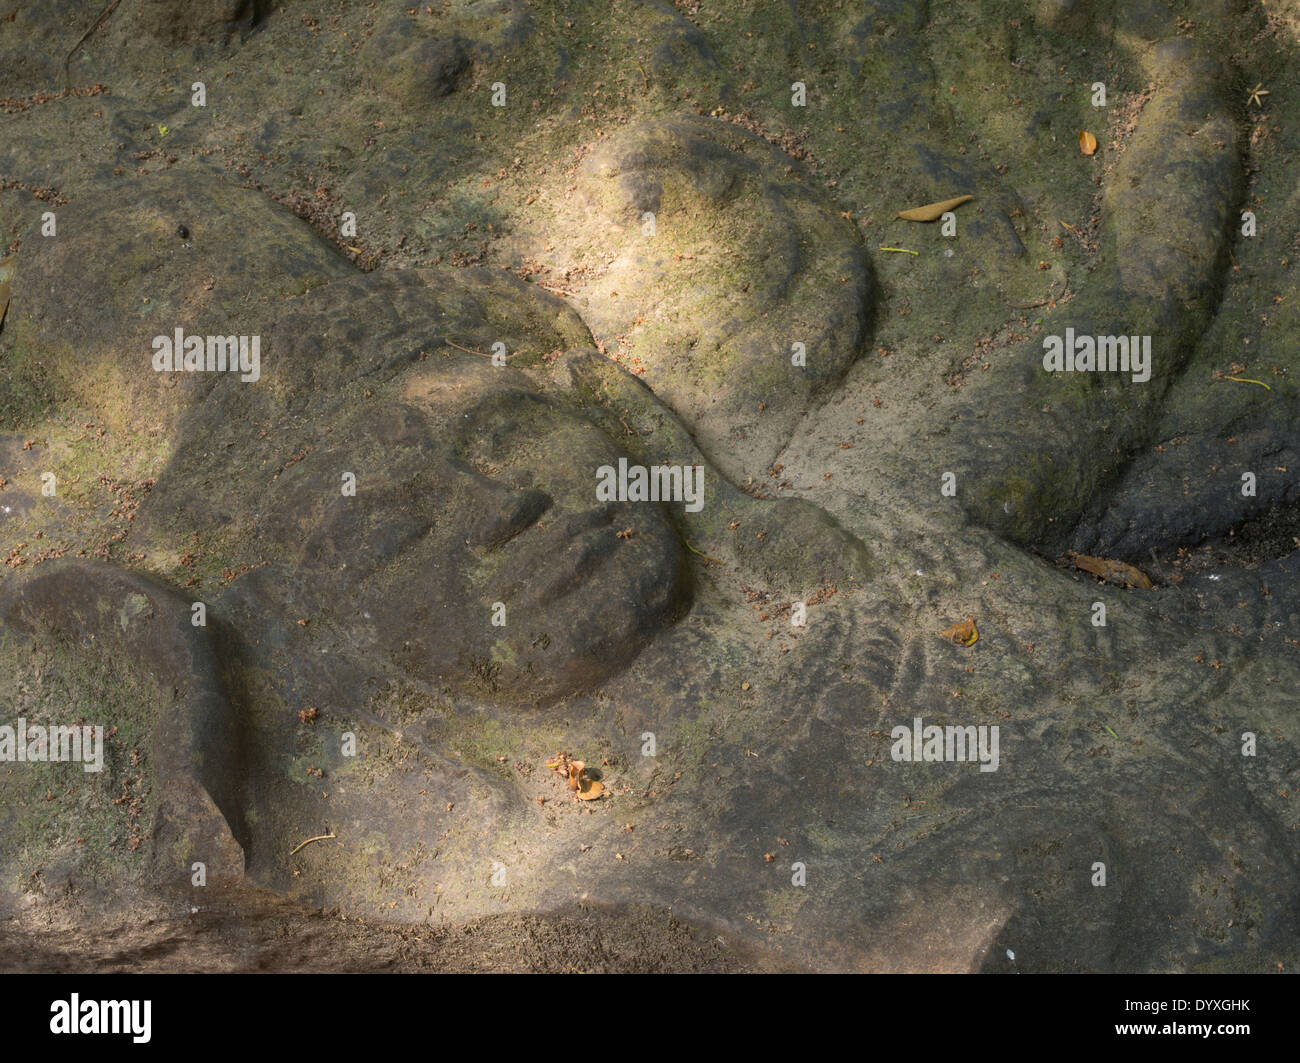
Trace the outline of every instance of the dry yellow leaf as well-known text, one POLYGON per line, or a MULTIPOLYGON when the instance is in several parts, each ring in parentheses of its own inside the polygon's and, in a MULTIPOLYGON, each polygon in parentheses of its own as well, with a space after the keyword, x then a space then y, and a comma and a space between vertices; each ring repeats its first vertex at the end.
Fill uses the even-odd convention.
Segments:
POLYGON ((1097 149, 1098 143, 1094 135, 1086 131, 1081 131, 1078 135, 1080 149, 1083 155, 1090 156, 1094 154, 1097 149))
POLYGON ((946 212, 973 199, 973 195, 964 195, 951 199, 900 212, 896 217, 905 220, 920 222, 931 222, 939 219, 946 212))
POLYGON ((973 617, 968 617, 966 621, 957 623, 944 630, 941 635, 960 645, 971 646, 978 640, 979 634, 973 617))

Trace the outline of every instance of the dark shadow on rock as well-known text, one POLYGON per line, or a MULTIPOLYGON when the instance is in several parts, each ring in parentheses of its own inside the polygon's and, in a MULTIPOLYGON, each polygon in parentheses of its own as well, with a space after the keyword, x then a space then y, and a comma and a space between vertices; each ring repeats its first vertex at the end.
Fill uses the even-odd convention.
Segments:
POLYGON ((1152 443, 1166 397, 1183 371, 1217 305, 1227 261, 1229 220, 1242 192, 1242 170, 1235 147, 1239 134, 1225 98, 1227 73, 1217 60, 1196 52, 1190 42, 1180 39, 1152 43, 1142 58, 1160 86, 1104 190, 1101 238, 1103 262, 1079 295, 1044 319, 1041 337, 1013 347, 965 398, 935 458, 939 468, 957 468, 961 499, 972 520, 1020 544, 1056 553, 1064 548, 1081 517, 1110 491, 1136 456, 1152 443), (1068 338, 1067 327, 1075 336, 1123 338, 1124 349, 1150 341, 1150 362, 1145 380, 1133 360, 1128 371, 1110 371, 1049 372, 1044 365, 1044 336, 1068 338))
POLYGON ((273 6, 270 0, 127 0, 117 17, 130 21, 134 30, 143 32, 172 47, 202 43, 227 44, 235 37, 253 31, 270 13, 273 6))

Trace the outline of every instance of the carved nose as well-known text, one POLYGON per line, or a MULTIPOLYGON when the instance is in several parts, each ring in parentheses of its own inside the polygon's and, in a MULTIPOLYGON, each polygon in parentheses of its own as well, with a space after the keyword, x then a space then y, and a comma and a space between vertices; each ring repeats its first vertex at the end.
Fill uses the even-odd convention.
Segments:
POLYGON ((533 525, 553 504, 552 498, 543 492, 535 490, 513 490, 494 484, 486 484, 494 496, 476 520, 468 537, 472 546, 500 546, 533 525))

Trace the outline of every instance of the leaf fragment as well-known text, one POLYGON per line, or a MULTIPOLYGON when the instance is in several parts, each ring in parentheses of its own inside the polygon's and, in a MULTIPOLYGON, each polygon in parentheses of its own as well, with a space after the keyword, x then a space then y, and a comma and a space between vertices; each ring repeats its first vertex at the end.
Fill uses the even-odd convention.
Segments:
POLYGON ((973 195, 965 195, 903 211, 898 214, 896 218, 918 222, 931 222, 939 219, 944 213, 973 199, 973 195))
POLYGON ((941 635, 959 645, 971 646, 978 640, 979 634, 973 617, 968 617, 966 621, 956 623, 944 630, 941 635))
POLYGON ((1086 156, 1091 156, 1097 151, 1098 143, 1094 135, 1086 131, 1079 131, 1078 138, 1081 153, 1086 156))
POLYGON ((604 793, 604 785, 600 781, 588 779, 584 777, 582 781, 583 784, 575 795, 579 800, 586 801, 598 799, 604 793))

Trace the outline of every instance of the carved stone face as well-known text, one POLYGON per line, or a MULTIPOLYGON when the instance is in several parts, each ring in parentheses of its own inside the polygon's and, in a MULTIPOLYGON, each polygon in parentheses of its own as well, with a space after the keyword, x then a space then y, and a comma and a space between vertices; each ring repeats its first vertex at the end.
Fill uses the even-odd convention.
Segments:
MULTIPOLYGON (((95 924, 92 889, 148 919, 127 888, 154 864, 209 909, 191 868, 272 888, 302 904, 415 923, 613 903, 650 904, 820 969, 983 969, 1064 970, 1272 969, 1295 959, 1294 765, 1300 756, 1296 496, 1300 483, 1297 317, 1285 145, 1257 100, 1242 124, 1242 73, 1223 57, 1256 20, 1206 0, 1180 5, 1195 34, 1159 5, 1034 4, 1045 34, 1008 33, 1001 10, 927 21, 910 5, 764 5, 765 32, 747 36, 666 5, 593 5, 578 36, 610 42, 578 52, 571 33, 516 0, 465 0, 430 18, 345 11, 326 28, 274 13, 196 109, 157 40, 219 43, 265 5, 235 0, 134 0, 92 33, 26 3, 0 38, 0 96, 22 98, 0 144, 0 215, 20 244, 1 344, 0 525, 0 723, 104 725, 104 774, 65 764, 0 765, 0 915, 23 911, 32 926, 95 924), (596 474, 628 450, 637 462, 709 461, 705 510, 598 502, 596 474), (260 379, 151 370, 151 338, 177 330, 260 338, 260 379), (1149 381, 1045 372, 1043 339, 1064 333, 1152 337, 1149 381), (894 759, 897 726, 1001 727, 999 769, 894 759), (1102 147, 1089 159, 1069 145, 1095 65, 1071 39, 1127 73, 1089 123, 1102 147), (1051 563, 1067 550, 1154 567, 1155 590, 1106 586, 1051 563), (581 804, 547 764, 559 749, 605 769, 606 799, 581 804), (968 192, 954 228, 911 226, 896 210, 968 192), (1249 563, 1195 575, 1180 556, 1208 535, 1249 563), (489 112, 479 76, 512 65, 550 85, 508 77, 509 107, 489 112), (760 72, 788 70, 811 90, 802 116, 760 72), (396 267, 448 257, 488 267, 426 275, 396 267), (984 91, 987 73, 1011 66, 1018 94, 984 91), (51 89, 103 81, 114 89, 92 99, 51 89), (1237 210, 1250 206, 1260 230, 1236 239, 1237 210), (817 45, 791 70, 790 41, 817 45), (608 358, 548 357, 594 345, 608 358), (939 633, 978 622, 975 642, 939 633), (34 227, 57 204, 58 235, 34 227), (476 356, 503 344, 510 368, 476 356), (359 47, 320 51, 342 32, 359 47)), ((59 962, 121 952, 61 942, 59 962)))
MULTIPOLYGON (((326 288, 306 298, 275 327, 264 346, 263 380, 251 385, 223 375, 192 418, 212 425, 232 442, 215 455, 223 470, 204 502, 231 516, 230 550, 240 562, 282 564, 290 573, 266 608, 337 628, 354 653, 375 654, 422 681, 508 701, 543 702, 593 686, 627 664, 658 629, 676 618, 689 599, 689 583, 678 534, 660 505, 596 501, 597 469, 627 455, 583 414, 569 394, 441 343, 442 335, 467 348, 492 346, 471 336, 495 299, 537 297, 492 280, 476 289, 443 280, 392 275, 326 288), (364 323, 378 304, 385 328, 364 323)), ((184 430, 176 461, 196 473, 211 450, 208 431, 184 430)), ((167 485, 192 478, 170 476, 149 501, 142 527, 182 501, 167 485)), ((509 351, 526 353, 525 339, 505 335, 509 351)))

